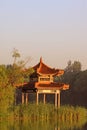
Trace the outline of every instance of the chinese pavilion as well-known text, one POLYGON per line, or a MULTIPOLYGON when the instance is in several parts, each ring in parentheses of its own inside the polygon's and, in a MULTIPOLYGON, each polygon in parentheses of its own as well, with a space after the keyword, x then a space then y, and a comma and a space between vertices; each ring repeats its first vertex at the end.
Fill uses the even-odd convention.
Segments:
POLYGON ((60 76, 64 74, 64 70, 56 69, 50 67, 43 63, 42 58, 40 58, 40 62, 36 65, 33 67, 34 71, 34 73, 30 75, 30 82, 27 84, 23 85, 22 90, 22 103, 26 103, 26 104, 28 103, 28 99, 29 93, 36 93, 36 102, 38 105, 39 99, 39 94, 43 94, 43 101, 45 105, 46 99, 46 94, 54 94, 55 96, 55 107, 60 107, 60 93, 62 90, 66 90, 69 89, 69 85, 62 83, 54 82, 54 77, 56 76, 60 76))

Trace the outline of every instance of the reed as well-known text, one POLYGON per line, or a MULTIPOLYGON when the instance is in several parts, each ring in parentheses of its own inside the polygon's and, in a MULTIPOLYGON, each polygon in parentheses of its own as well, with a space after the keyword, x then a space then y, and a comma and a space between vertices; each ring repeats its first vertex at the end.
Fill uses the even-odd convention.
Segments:
MULTIPOLYGON (((30 120, 52 120, 50 119, 54 120, 58 120, 59 122, 63 121, 61 122, 67 122, 67 121, 71 123, 72 125, 72 122, 77 122, 87 119, 86 114, 87 116, 87 109, 82 107, 77 106, 77 107, 70 106, 68 105, 62 106, 58 109, 57 107, 56 110, 53 104, 50 104, 48 103, 44 105, 43 103, 39 103, 37 106, 36 103, 30 103, 26 105, 24 103, 22 106, 22 104, 15 106, 14 106, 9 109, 8 110, 7 116, 5 113, 5 117, 8 117, 8 119, 12 118, 10 119, 21 120, 27 120, 25 119, 30 120)), ((1 116, 4 114, 0 115, 0 118, 4 118, 1 116)))

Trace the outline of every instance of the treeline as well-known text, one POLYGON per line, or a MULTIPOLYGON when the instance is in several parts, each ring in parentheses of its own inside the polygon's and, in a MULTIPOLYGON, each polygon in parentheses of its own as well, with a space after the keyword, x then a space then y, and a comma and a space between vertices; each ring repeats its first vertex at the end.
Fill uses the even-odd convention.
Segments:
POLYGON ((87 107, 87 70, 81 71, 81 63, 78 61, 73 62, 75 63, 71 63, 71 61, 69 61, 67 67, 65 69, 65 73, 62 78, 62 82, 67 83, 70 85, 70 89, 66 91, 62 91, 61 96, 62 96, 61 100, 62 104, 65 104, 78 105, 87 107))

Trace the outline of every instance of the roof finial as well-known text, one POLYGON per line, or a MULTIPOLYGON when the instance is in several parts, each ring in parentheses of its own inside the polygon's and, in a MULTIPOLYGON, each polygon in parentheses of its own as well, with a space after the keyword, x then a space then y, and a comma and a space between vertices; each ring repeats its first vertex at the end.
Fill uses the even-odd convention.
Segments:
POLYGON ((40 57, 40 63, 42 63, 42 57, 40 57))

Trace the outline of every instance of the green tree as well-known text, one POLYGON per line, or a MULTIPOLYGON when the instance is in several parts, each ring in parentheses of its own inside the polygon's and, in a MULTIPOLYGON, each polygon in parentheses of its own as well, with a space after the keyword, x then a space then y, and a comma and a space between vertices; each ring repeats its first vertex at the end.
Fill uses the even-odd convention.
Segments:
POLYGON ((12 56, 14 59, 14 64, 16 64, 17 57, 18 58, 20 58, 20 54, 17 49, 14 48, 12 56))
POLYGON ((77 72, 81 71, 81 67, 82 67, 81 63, 78 61, 74 61, 74 63, 72 65, 73 72, 77 72))
POLYGON ((7 70, 9 83, 10 84, 13 86, 16 84, 19 84, 24 82, 24 77, 22 72, 22 68, 19 66, 15 64, 16 65, 13 65, 7 66, 7 70))
POLYGON ((22 88, 22 85, 21 84, 25 83, 23 82, 28 82, 29 80, 29 76, 33 71, 34 70, 30 68, 26 69, 25 68, 26 63, 30 60, 29 59, 25 61, 17 61, 17 58, 21 57, 20 56, 20 52, 19 54, 18 50, 14 49, 12 57, 14 58, 14 63, 11 65, 0 65, 0 117, 4 112, 4 114, 8 114, 8 111, 11 105, 12 106, 14 103, 15 97, 16 87, 21 85, 22 88))
POLYGON ((6 87, 8 83, 8 80, 6 67, 5 65, 0 65, 0 87, 6 87))
POLYGON ((4 65, 0 65, 0 115, 7 114, 8 112, 9 107, 14 103, 14 86, 13 88, 9 82, 8 74, 7 71, 7 67, 4 65))
POLYGON ((5 87, 1 87, 0 85, 0 116, 4 116, 9 114, 9 109, 14 103, 14 95, 15 91, 14 87, 10 86, 12 85, 8 85, 5 87))
POLYGON ((77 61, 73 61, 75 62, 73 64, 71 61, 70 59, 67 64, 67 67, 65 68, 65 72, 77 72, 81 71, 81 66, 82 68, 81 62, 77 61))
POLYGON ((72 72, 72 63, 70 59, 67 63, 67 67, 65 69, 66 72, 72 72))
POLYGON ((14 58, 14 62, 13 65, 8 66, 8 70, 9 82, 10 83, 14 86, 15 85, 21 84, 25 82, 26 80, 28 83, 29 79, 29 76, 33 71, 31 68, 25 69, 26 68, 26 64, 32 59, 29 57, 25 60, 18 60, 17 62, 17 58, 21 57, 21 56, 18 50, 16 49, 14 49, 13 52, 12 57, 14 58))

